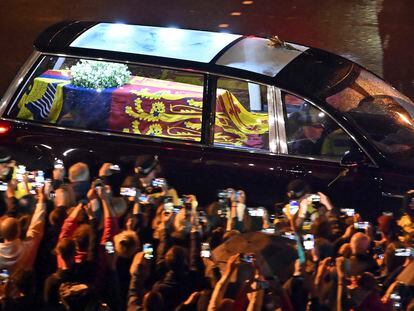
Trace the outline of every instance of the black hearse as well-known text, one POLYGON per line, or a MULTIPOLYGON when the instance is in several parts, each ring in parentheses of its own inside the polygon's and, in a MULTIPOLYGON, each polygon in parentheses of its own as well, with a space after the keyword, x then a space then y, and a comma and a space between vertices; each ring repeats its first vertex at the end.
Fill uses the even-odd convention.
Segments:
POLYGON ((17 161, 36 168, 50 168, 55 159, 61 159, 68 165, 80 160, 86 162, 94 169, 108 161, 119 165, 126 175, 137 155, 157 154, 170 182, 180 193, 196 193, 203 204, 215 200, 216 190, 231 186, 246 190, 250 206, 268 206, 283 199, 287 183, 294 178, 306 179, 318 190, 327 193, 337 205, 356 208, 375 213, 400 205, 404 192, 412 186, 414 162, 414 106, 411 100, 370 72, 350 61, 322 50, 284 42, 275 37, 270 39, 232 34, 147 26, 88 22, 65 22, 53 26, 42 33, 34 43, 35 51, 20 71, 1 101, 0 141, 14 150, 17 161))

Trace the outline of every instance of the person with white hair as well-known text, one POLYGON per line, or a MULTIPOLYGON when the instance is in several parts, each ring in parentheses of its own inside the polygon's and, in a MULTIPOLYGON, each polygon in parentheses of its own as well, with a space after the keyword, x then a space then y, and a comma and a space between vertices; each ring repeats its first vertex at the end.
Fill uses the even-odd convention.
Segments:
POLYGON ((70 167, 68 173, 68 178, 74 192, 75 197, 75 201, 77 202, 82 199, 85 199, 88 191, 90 187, 90 177, 89 168, 87 164, 81 162, 77 162, 70 167))

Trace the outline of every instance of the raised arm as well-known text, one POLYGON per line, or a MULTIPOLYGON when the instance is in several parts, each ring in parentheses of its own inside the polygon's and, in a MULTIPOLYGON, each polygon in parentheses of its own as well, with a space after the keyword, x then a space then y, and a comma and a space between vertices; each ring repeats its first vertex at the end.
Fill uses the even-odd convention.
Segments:
POLYGON ((223 275, 219 281, 216 285, 212 294, 208 307, 207 311, 213 311, 218 309, 223 299, 229 283, 231 274, 236 270, 240 263, 239 253, 232 256, 228 259, 226 269, 223 275))

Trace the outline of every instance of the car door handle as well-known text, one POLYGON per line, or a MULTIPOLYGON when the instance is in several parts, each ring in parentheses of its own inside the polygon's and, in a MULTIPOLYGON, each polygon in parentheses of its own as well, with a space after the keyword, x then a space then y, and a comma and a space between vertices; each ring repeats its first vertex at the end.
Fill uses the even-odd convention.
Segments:
POLYGON ((297 169, 286 169, 285 172, 295 174, 304 174, 305 172, 303 170, 297 169))
POLYGON ((387 192, 383 192, 381 193, 383 197, 395 198, 399 199, 403 199, 406 197, 402 194, 399 194, 387 192))
POLYGON ((285 170, 286 173, 296 174, 299 175, 303 175, 307 173, 312 173, 310 172, 312 171, 308 172, 302 167, 300 166, 295 166, 291 168, 285 170))

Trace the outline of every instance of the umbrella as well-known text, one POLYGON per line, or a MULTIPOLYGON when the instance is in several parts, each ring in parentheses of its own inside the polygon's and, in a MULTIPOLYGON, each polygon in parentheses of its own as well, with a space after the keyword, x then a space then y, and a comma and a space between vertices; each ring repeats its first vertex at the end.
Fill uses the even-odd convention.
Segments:
POLYGON ((414 286, 414 261, 412 261, 409 265, 405 267, 402 271, 397 277, 397 281, 398 281, 408 286, 414 286))
POLYGON ((257 264, 265 277, 278 276, 280 280, 287 280, 293 272, 294 263, 297 258, 297 251, 295 248, 295 242, 281 236, 266 234, 262 232, 253 232, 249 233, 241 234, 233 237, 214 249, 213 254, 213 258, 219 265, 222 271, 224 270, 227 260, 231 256, 238 253, 253 253, 255 256, 257 264))

